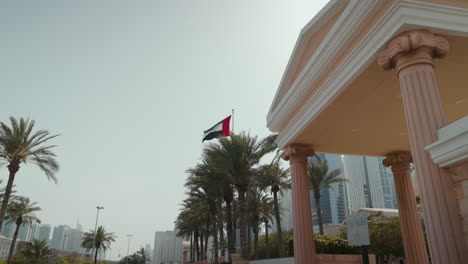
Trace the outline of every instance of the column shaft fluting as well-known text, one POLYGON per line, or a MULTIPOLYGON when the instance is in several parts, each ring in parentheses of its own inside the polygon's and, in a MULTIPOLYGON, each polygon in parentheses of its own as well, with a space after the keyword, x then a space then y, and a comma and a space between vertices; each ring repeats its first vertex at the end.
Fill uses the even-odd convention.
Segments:
POLYGON ((417 204, 410 173, 411 154, 403 152, 396 152, 388 154, 383 163, 388 167, 390 166, 393 173, 398 203, 399 214, 405 252, 405 261, 410 264, 429 263, 429 260, 426 247, 421 223, 421 219, 418 213, 417 204))
POLYGON ((463 238, 462 223, 450 178, 447 171, 438 167, 432 160, 425 147, 437 140, 437 129, 446 125, 446 121, 435 76, 433 59, 443 57, 448 51, 449 45, 446 40, 426 31, 412 31, 403 33, 391 42, 386 50, 379 55, 379 63, 386 69, 396 68, 400 84, 411 148, 416 169, 416 179, 421 192, 422 204, 432 263, 465 263, 468 258, 468 251, 463 238))
POLYGON ((313 229, 312 214, 309 187, 307 172, 307 157, 314 155, 313 151, 308 147, 300 145, 294 145, 292 146, 288 146, 283 156, 285 159, 290 161, 292 185, 291 183, 292 197, 293 220, 294 258, 295 264, 311 264, 315 263, 315 249, 313 229))

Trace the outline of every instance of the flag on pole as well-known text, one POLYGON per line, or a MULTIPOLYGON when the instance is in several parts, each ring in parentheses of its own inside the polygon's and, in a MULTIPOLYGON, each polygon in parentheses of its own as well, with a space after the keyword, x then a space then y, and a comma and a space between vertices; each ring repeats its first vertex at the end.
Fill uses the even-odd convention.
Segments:
POLYGON ((202 142, 206 140, 210 140, 216 138, 222 137, 226 137, 230 135, 230 124, 231 116, 228 116, 228 117, 219 122, 209 129, 205 131, 204 132, 203 138, 202 142))

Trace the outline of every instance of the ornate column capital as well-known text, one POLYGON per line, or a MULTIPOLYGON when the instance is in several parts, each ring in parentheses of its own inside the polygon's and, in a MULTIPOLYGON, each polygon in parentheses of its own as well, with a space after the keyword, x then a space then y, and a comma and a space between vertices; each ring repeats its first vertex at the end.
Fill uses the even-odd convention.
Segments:
POLYGON ((389 153, 388 153, 382 163, 386 167, 391 167, 392 171, 395 170, 403 169, 404 170, 409 171, 409 164, 413 162, 411 153, 406 151, 397 151, 389 153))
POLYGON ((300 144, 290 144, 284 148, 284 151, 282 155, 282 158, 287 161, 293 162, 303 160, 307 161, 307 157, 315 155, 315 151, 313 149, 310 145, 300 144))
POLYGON ((433 64, 433 59, 445 57, 449 50, 449 41, 428 31, 422 30, 413 30, 402 33, 396 37, 388 44, 387 48, 380 53, 378 57, 378 63, 386 70, 390 70, 394 68, 399 72, 403 68, 413 64, 426 63, 433 64))

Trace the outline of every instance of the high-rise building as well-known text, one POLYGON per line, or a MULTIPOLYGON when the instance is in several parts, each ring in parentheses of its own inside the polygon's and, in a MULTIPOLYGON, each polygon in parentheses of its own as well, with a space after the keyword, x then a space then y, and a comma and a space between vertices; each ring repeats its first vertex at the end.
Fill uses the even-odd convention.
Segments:
POLYGON ((67 245, 70 234, 70 227, 69 227, 65 225, 60 225, 55 227, 54 228, 54 229, 50 245, 52 248, 61 249, 66 249, 68 245, 67 245))
POLYGON ((12 238, 15 231, 16 225, 17 224, 8 221, 4 221, 3 223, 3 227, 1 232, 1 236, 2 235, 8 238, 12 238))
POLYGON ((70 229, 69 234, 69 236, 65 250, 71 252, 83 253, 85 251, 84 250, 81 246, 81 242, 83 235, 83 226, 79 224, 78 220, 77 223, 77 227, 74 229, 70 229))
POLYGON ((362 156, 350 156, 346 155, 343 158, 345 176, 349 181, 347 185, 348 206, 350 214, 356 212, 362 208, 397 208, 395 189, 393 180, 393 176, 389 170, 382 165, 383 158, 362 156))
MULTIPOLYGON (((292 199, 291 190, 289 189, 283 189, 282 192, 278 192, 278 200, 279 206, 281 213, 281 224, 282 230, 286 231, 287 230, 291 230, 293 227, 293 220, 292 203, 292 199)), ((272 232, 277 232, 277 226, 275 218, 272 221, 271 226, 272 232)))
MULTIPOLYGON (((339 224, 343 222, 348 212, 346 189, 346 183, 337 183, 332 185, 332 188, 328 190, 324 189, 321 192, 321 207, 323 220, 324 224, 339 224)), ((281 224, 283 230, 291 230, 293 227, 293 220, 292 203, 291 190, 282 190, 282 195, 278 195, 279 202, 282 213, 281 224)), ((329 167, 329 172, 338 169, 342 172, 339 177, 344 178, 344 172, 342 159, 342 155, 336 154, 326 154, 316 153, 317 157, 321 159, 326 159, 329 167)), ((316 209, 316 205, 313 193, 311 190, 310 196, 313 214, 314 229, 318 230, 318 219, 316 209)), ((273 218, 272 225, 272 232, 277 232, 276 222, 273 218)))
POLYGON ((39 231, 39 227, 41 227, 37 224, 32 224, 34 225, 31 225, 29 236, 27 237, 27 241, 32 241, 30 240, 38 239, 39 231))
POLYGON ((21 241, 29 241, 30 234, 31 230, 31 226, 28 224, 22 224, 20 227, 18 234, 18 238, 17 239, 21 241))
MULTIPOLYGON (((146 244, 145 249, 145 250, 148 254, 149 257, 150 255, 150 260, 152 255, 153 257, 153 255, 150 244, 146 244)), ((151 261, 150 261, 146 263, 151 263, 151 261)))
POLYGON ((38 229, 39 229, 38 232, 37 238, 38 240, 42 240, 46 241, 50 246, 50 238, 52 229, 50 225, 48 225, 42 224, 44 225, 40 225, 38 229))
MULTIPOLYGON (((334 183, 330 189, 322 189, 320 192, 320 204, 322 215, 323 225, 331 224, 339 224, 343 222, 347 214, 347 205, 346 188, 345 183, 334 183)), ((341 171, 338 177, 345 179, 342 159, 342 155, 336 154, 327 154, 317 153, 315 157, 310 157, 311 160, 318 159, 327 160, 328 164, 328 173, 337 170, 341 171)), ((317 208, 313 190, 311 192, 311 201, 313 212, 313 222, 316 229, 318 230, 318 217, 316 209, 317 208)))
POLYGON ((154 264, 158 264, 181 263, 182 261, 183 250, 182 249, 182 239, 176 236, 176 231, 157 231, 155 234, 155 238, 153 256, 153 260, 152 260, 154 264))
POLYGON ((81 253, 83 250, 81 247, 81 241, 83 237, 83 233, 81 230, 77 229, 71 229, 69 233, 69 240, 68 238, 67 244, 65 248, 66 251, 73 252, 81 253))

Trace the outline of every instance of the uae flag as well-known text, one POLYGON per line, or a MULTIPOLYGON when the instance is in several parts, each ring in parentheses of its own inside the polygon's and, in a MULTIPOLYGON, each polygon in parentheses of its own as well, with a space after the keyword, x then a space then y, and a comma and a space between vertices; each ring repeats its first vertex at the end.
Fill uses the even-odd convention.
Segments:
POLYGON ((228 116, 228 117, 219 122, 209 129, 205 131, 204 132, 203 138, 202 142, 206 140, 210 140, 215 138, 226 137, 230 135, 230 124, 231 116, 228 116))

